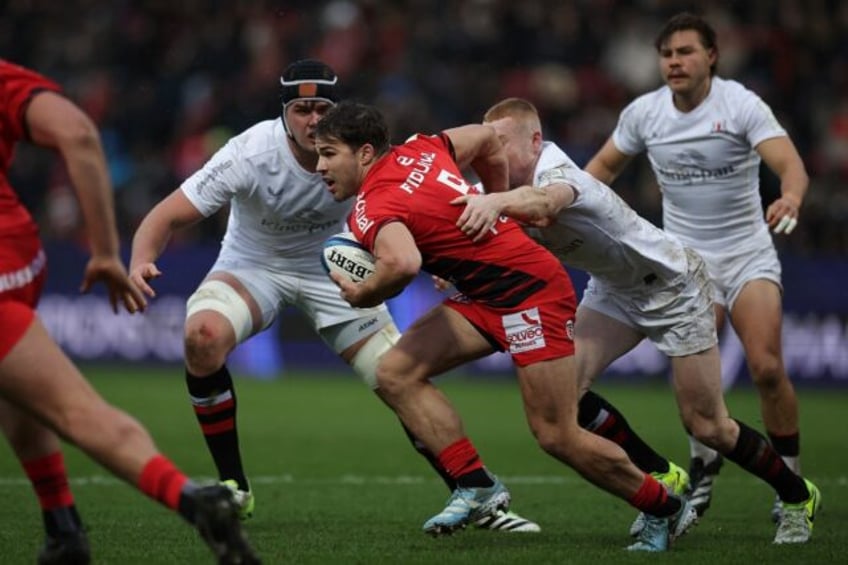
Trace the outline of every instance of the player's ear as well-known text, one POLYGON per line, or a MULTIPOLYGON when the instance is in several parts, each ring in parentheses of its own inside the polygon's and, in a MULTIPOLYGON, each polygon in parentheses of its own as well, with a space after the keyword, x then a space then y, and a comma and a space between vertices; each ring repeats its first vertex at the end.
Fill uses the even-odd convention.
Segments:
POLYGON ((714 47, 709 49, 708 50, 708 58, 710 67, 714 66, 717 62, 718 58, 718 49, 714 47))
POLYGON ((376 153, 372 144, 367 143, 362 145, 357 152, 359 164, 363 166, 369 165, 374 159, 376 153))
POLYGON ((532 145, 535 153, 539 153, 541 149, 543 142, 542 134, 540 130, 534 130, 532 136, 532 145))

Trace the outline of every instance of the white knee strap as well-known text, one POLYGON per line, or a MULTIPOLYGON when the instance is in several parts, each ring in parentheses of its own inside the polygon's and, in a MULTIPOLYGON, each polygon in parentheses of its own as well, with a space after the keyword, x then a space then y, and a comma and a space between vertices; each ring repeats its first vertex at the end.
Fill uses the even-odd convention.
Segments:
POLYGON ((372 335, 360 349, 356 354, 352 360, 351 365, 353 369, 372 390, 376 390, 378 388, 376 376, 376 367, 382 355, 398 342, 401 336, 395 325, 390 322, 379 331, 372 335))
POLYGON ((218 280, 210 280, 202 283, 194 293, 188 298, 186 317, 203 310, 212 310, 226 317, 232 326, 236 337, 236 342, 240 343, 252 334, 253 323, 249 307, 245 300, 230 285, 218 280))

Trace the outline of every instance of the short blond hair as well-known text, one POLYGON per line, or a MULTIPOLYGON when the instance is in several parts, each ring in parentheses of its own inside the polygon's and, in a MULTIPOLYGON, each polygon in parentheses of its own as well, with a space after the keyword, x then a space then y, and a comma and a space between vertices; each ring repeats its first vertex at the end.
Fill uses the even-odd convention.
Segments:
POLYGON ((539 116, 537 108, 529 101, 525 99, 516 97, 509 97, 495 104, 487 110, 484 116, 484 122, 491 122, 506 117, 511 117, 523 119, 529 118, 539 122, 539 116))

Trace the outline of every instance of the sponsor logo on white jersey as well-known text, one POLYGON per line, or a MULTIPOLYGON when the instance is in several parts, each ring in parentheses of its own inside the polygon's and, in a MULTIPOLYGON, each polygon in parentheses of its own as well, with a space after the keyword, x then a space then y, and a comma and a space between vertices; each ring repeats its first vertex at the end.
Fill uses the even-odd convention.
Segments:
POLYGON ((726 120, 718 120, 714 121, 711 125, 711 133, 727 133, 728 129, 727 127, 726 120))
POLYGON ((224 162, 214 165, 195 186, 194 191, 199 194, 211 183, 217 182, 220 176, 234 165, 232 160, 226 160, 224 162))

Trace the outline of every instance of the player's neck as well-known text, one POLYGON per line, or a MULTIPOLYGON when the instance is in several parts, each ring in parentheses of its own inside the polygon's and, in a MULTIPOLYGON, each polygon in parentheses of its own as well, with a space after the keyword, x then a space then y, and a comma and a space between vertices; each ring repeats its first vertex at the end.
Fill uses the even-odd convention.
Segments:
POLYGON ((288 137, 287 140, 292 154, 299 165, 308 172, 313 173, 316 171, 318 156, 315 151, 306 149, 297 144, 294 140, 288 137))
POLYGON ((676 109, 682 112, 687 113, 698 107, 708 96, 711 88, 712 78, 709 77, 690 91, 682 93, 673 93, 673 103, 676 109))

